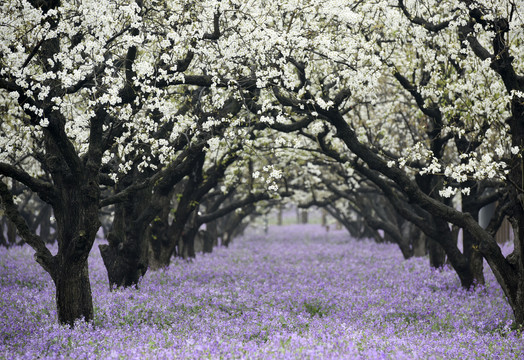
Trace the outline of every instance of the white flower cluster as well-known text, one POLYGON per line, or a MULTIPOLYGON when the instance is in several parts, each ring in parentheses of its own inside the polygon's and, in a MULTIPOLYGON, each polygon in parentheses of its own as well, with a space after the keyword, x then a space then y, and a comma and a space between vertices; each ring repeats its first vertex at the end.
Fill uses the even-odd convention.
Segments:
POLYGON ((278 188, 277 180, 281 179, 283 175, 282 170, 274 168, 274 165, 266 165, 261 168, 263 169, 255 170, 252 174, 253 179, 258 180, 266 185, 268 190, 274 192, 278 191, 279 187, 278 188))
MULTIPOLYGON (((399 158, 397 163, 400 168, 403 168, 411 162, 430 163, 421 170, 420 174, 432 173, 436 173, 440 172, 440 166, 432 151, 427 148, 425 142, 418 142, 412 146, 405 149, 404 152, 405 155, 399 158)), ((387 166, 391 167, 395 164, 393 163, 395 162, 389 161, 387 166)))
POLYGON ((309 127, 311 134, 316 136, 321 133, 324 129, 324 124, 322 121, 316 120, 309 125, 309 127))
POLYGON ((482 155, 479 160, 475 152, 471 154, 465 154, 461 156, 463 160, 468 160, 459 164, 455 164, 446 166, 444 173, 445 176, 457 182, 462 183, 466 181, 470 178, 474 180, 491 179, 503 179, 508 172, 507 165, 505 162, 497 161, 494 160, 492 155, 488 153, 482 155))
MULTIPOLYGON (((456 195, 459 189, 448 186, 441 190, 439 190, 439 195, 445 198, 450 198, 456 195)), ((469 196, 471 191, 472 190, 468 187, 466 187, 461 189, 461 193, 464 195, 469 196)))

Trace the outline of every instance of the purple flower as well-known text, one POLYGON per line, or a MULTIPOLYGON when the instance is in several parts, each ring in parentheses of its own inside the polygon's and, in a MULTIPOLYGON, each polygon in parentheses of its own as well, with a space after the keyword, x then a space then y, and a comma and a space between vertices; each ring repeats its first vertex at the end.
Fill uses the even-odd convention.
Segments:
POLYGON ((108 290, 106 272, 98 252, 93 251, 89 260, 96 319, 91 323, 79 322, 73 329, 57 325, 53 282, 33 259, 29 247, 0 249, 0 358, 13 359, 117 359, 121 358, 166 359, 238 358, 243 359, 338 359, 342 358, 361 359, 478 358, 502 359, 523 357, 524 342, 520 333, 511 330, 512 314, 492 273, 486 270, 486 286, 473 291, 464 291, 452 269, 433 271, 427 264, 427 259, 416 258, 405 261, 395 245, 352 240, 344 231, 326 231, 318 225, 270 227, 268 235, 252 230, 234 241, 229 249, 219 248, 210 255, 200 256, 192 263, 175 260, 168 269, 147 272, 138 289, 108 290))

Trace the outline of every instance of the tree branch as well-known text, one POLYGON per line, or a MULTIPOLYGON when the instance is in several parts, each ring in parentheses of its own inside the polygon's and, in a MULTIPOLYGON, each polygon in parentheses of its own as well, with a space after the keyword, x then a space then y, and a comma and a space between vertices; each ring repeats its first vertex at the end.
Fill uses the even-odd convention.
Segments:
POLYGON ((4 208, 8 217, 15 225, 19 234, 23 240, 35 250, 35 260, 54 278, 55 259, 40 237, 31 232, 24 218, 20 214, 17 207, 14 203, 12 195, 4 182, 0 180, 0 202, 4 208))
POLYGON ((213 221, 247 205, 255 203, 259 201, 266 200, 270 199, 272 197, 269 194, 264 192, 265 193, 254 194, 250 193, 246 198, 237 201, 227 205, 211 213, 199 216, 197 220, 197 224, 199 225, 213 221))
POLYGON ((427 30, 431 32, 438 32, 443 29, 449 26, 451 20, 444 21, 438 24, 434 24, 418 16, 412 16, 407 9, 405 5, 403 0, 399 0, 398 5, 406 17, 414 24, 423 26, 427 30))
POLYGON ((54 187, 51 183, 38 179, 34 178, 22 169, 19 169, 9 164, 3 163, 0 162, 0 174, 11 178, 25 185, 32 191, 36 193, 46 202, 53 205, 56 199, 57 195, 54 187))
POLYGON ((213 32, 211 33, 206 33, 203 35, 203 39, 206 40, 218 40, 221 34, 219 25, 220 15, 221 15, 219 11, 218 11, 214 14, 213 23, 213 32))
POLYGON ((123 190, 119 192, 100 201, 99 208, 105 207, 111 205, 128 201, 131 196, 132 196, 138 191, 146 188, 156 181, 160 177, 160 173, 157 173, 156 175, 141 182, 133 184, 127 187, 123 190))
POLYGON ((408 91, 414 98, 418 106, 422 112, 426 115, 439 122, 441 122, 442 116, 440 110, 436 105, 430 108, 426 107, 424 99, 420 93, 415 86, 410 83, 409 80, 402 75, 396 70, 393 75, 398 80, 402 87, 408 91))

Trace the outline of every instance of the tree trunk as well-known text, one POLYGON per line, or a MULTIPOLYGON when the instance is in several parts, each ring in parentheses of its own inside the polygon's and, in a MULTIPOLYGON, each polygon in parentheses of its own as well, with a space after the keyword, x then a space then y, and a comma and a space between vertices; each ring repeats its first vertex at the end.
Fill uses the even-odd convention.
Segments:
POLYGON ((224 218, 225 222, 221 236, 223 240, 223 244, 228 247, 234 237, 242 233, 247 225, 244 225, 242 222, 248 214, 252 213, 255 209, 255 206, 249 205, 241 212, 237 213, 233 213, 225 219, 224 218))
POLYGON ((334 207, 333 207, 327 206, 329 207, 325 207, 326 211, 336 220, 336 230, 341 230, 342 226, 348 231, 349 235, 355 238, 358 238, 358 230, 355 226, 355 224, 350 221, 351 220, 345 218, 345 216, 334 207))
POLYGON ((442 267, 446 261, 446 256, 460 279, 462 287, 469 290, 474 283, 474 277, 473 277, 468 259, 459 250, 456 244, 453 231, 449 228, 449 224, 444 220, 438 217, 434 217, 437 233, 432 238, 428 236, 427 240, 431 266, 438 268, 442 267))
POLYGON ((148 263, 147 250, 148 252, 147 242, 143 234, 131 234, 129 231, 124 234, 125 238, 116 238, 120 236, 112 232, 108 235, 109 245, 99 245, 99 249, 105 266, 107 271, 110 288, 121 287, 128 287, 137 286, 140 280, 146 273, 148 267, 148 263))
POLYGON ((426 255, 427 253, 427 244, 426 237, 421 231, 419 234, 412 239, 413 255, 415 257, 422 257, 426 255))
POLYGON ((484 259, 478 249, 478 242, 467 230, 463 230, 462 238, 462 242, 464 246, 464 255, 468 260, 470 269, 476 284, 485 284, 484 275, 484 259))
POLYGON ((119 287, 130 287, 137 286, 141 278, 145 275, 147 268, 143 263, 143 258, 136 254, 137 252, 125 248, 120 249, 105 244, 98 247, 108 274, 108 280, 111 289, 119 287), (131 252, 134 255, 130 255, 131 252))
POLYGON ((16 227, 13 222, 9 219, 7 219, 7 241, 10 247, 17 244, 17 232, 16 227))
POLYGON ((301 214, 301 223, 304 224, 308 224, 308 209, 302 209, 301 214))
POLYGON ((508 211, 511 223, 514 227, 515 236, 513 253, 504 258, 494 238, 479 232, 475 234, 479 240, 480 250, 490 266, 507 298, 515 317, 516 325, 524 326, 524 195, 522 191, 524 184, 524 162, 522 158, 522 146, 524 142, 524 98, 513 95, 511 106, 512 116, 506 120, 511 129, 512 145, 520 148, 520 153, 512 157, 512 161, 509 165, 510 171, 508 175, 508 181, 510 193, 510 198, 517 200, 508 211))
POLYGON ((4 218, 0 218, 0 246, 3 246, 8 247, 8 243, 4 235, 4 228, 5 220, 4 218))
POLYGON ((187 259, 192 258, 194 259, 196 256, 194 242, 195 244, 195 237, 198 232, 198 230, 195 226, 185 230, 182 236, 183 241, 185 250, 184 256, 183 257, 187 259))
POLYGON ((281 226, 282 224, 283 226, 283 207, 284 206, 280 205, 278 207, 277 221, 277 225, 281 226))
POLYGON ((181 236, 183 244, 184 250, 182 257, 186 259, 192 259, 196 257, 195 250, 195 236, 197 235, 198 231, 200 225, 197 223, 198 209, 199 208, 195 208, 184 225, 184 228, 181 236))
POLYGON ((81 186, 84 184, 80 178, 78 182, 60 182, 61 177, 57 176, 58 183, 56 187, 57 191, 53 193, 55 201, 53 205, 57 219, 58 245, 58 253, 53 255, 38 236, 31 231, 26 222, 20 214, 5 184, 0 183, 0 197, 9 217, 15 224, 27 243, 35 249, 35 260, 49 273, 55 284, 58 319, 60 323, 72 326, 76 320, 83 319, 90 321, 93 317, 93 308, 88 270, 88 256, 93 244, 98 226, 98 183, 94 181, 88 181, 86 186, 81 186))
POLYGON ((408 221, 404 221, 401 226, 401 231, 402 237, 408 239, 412 252, 412 256, 419 257, 424 257, 427 253, 426 239, 426 235, 415 225, 408 221))
MULTIPOLYGON (((163 268, 165 268, 169 266, 172 254, 173 253, 169 253, 166 251, 161 251, 157 253, 156 254, 155 252, 153 256, 150 256, 149 261, 150 269, 153 270, 157 270, 163 268)), ((184 251, 181 248, 180 252, 184 251)), ((150 250, 150 254, 153 253, 150 250)))
POLYGON ((42 221, 40 223, 40 236, 43 240, 43 241, 47 243, 51 243, 55 240, 51 235, 51 223, 52 209, 49 205, 45 205, 44 209, 40 210, 45 212, 44 213, 42 217, 42 221))
POLYGON ((402 227, 398 227, 398 221, 381 220, 377 217, 372 216, 368 216, 364 219, 368 229, 374 230, 374 234, 372 233, 370 237, 374 237, 377 243, 385 242, 394 243, 398 245, 403 255, 404 259, 410 259, 413 255, 413 250, 410 245, 409 237, 405 236, 402 232, 402 227), (378 232, 379 229, 383 231, 385 235, 381 236, 378 232))
POLYGON ((66 324, 73 326, 75 321, 84 318, 87 322, 94 318, 92 299, 87 260, 74 263, 69 263, 65 262, 59 265, 60 269, 56 274, 54 280, 56 287, 56 298, 58 314, 58 319, 61 324, 66 324))
POLYGON ((181 238, 183 225, 179 225, 179 217, 178 215, 171 226, 170 226, 167 218, 158 217, 151 225, 148 232, 149 242, 149 260, 148 260, 150 268, 154 270, 169 266, 170 261, 172 254, 178 255, 183 252, 181 238))
POLYGON ((88 175, 77 181, 65 176, 57 178, 57 187, 60 191, 60 201, 53 207, 57 223, 58 243, 58 251, 54 268, 50 269, 50 273, 56 285, 56 297, 59 323, 73 325, 76 320, 83 319, 88 322, 93 319, 93 307, 88 268, 88 256, 93 245, 100 223, 98 217, 98 209, 100 191, 97 180, 90 180, 88 175))
MULTIPOLYGON (((475 284, 485 284, 485 281, 483 271, 483 257, 479 250, 478 241, 465 229, 463 229, 463 251, 466 258, 469 262, 470 269, 473 276, 475 280, 475 284)), ((470 213, 475 220, 478 221, 479 215, 479 209, 467 206, 467 202, 463 202, 463 211, 470 213)))
POLYGON ((484 260, 482 255, 478 249, 478 242, 473 238, 469 232, 464 231, 463 236, 464 254, 469 261, 471 272, 475 280, 475 283, 483 285, 485 284, 485 280, 483 272, 483 262, 484 260))
POLYGON ((116 205, 112 229, 107 237, 109 244, 100 245, 99 249, 108 273, 108 277, 110 288, 119 287, 128 287, 137 286, 139 281, 146 273, 148 266, 148 239, 146 235, 147 229, 149 225, 149 219, 141 215, 148 202, 151 198, 151 189, 146 189, 148 190, 137 192, 130 202, 116 205))
POLYGON ((514 225, 514 232, 515 236, 513 252, 507 258, 511 264, 515 272, 515 279, 514 283, 510 283, 509 281, 501 283, 504 292, 507 296, 515 317, 516 324, 520 325, 524 325, 524 253, 523 245, 524 243, 524 210, 522 207, 518 207, 512 215, 512 225, 514 225))
POLYGON ((183 236, 184 230, 187 222, 191 220, 191 215, 196 216, 199 203, 203 194, 198 194, 197 190, 202 181, 202 174, 201 174, 204 158, 202 155, 198 161, 183 188, 183 193, 178 195, 178 203, 172 224, 168 224, 168 215, 171 208, 170 197, 162 197, 167 200, 162 202, 162 213, 161 217, 152 223, 150 230, 150 241, 149 264, 152 269, 156 269, 168 266, 172 255, 183 256, 194 255, 194 243, 189 238, 184 245, 183 236))
POLYGON ((213 249, 214 241, 215 240, 207 230, 201 230, 201 235, 203 243, 203 253, 212 253, 213 249))
POLYGON ((178 206, 171 226, 168 221, 168 214, 170 210, 170 206, 169 202, 164 202, 161 214, 152 222, 148 232, 149 242, 149 267, 154 270, 169 266, 172 255, 183 257, 186 250, 186 246, 183 241, 182 237, 185 224, 189 216, 185 207, 178 206))
POLYGON ((430 238, 428 240, 428 249, 430 264, 431 267, 436 268, 441 268, 445 263, 446 258, 446 254, 444 250, 439 244, 439 243, 434 240, 430 238))
POLYGON ((413 255, 413 250, 410 245, 408 239, 402 239, 402 241, 398 242, 397 243, 403 255, 404 259, 406 259, 406 260, 412 257, 413 255))
POLYGON ((427 239, 428 250, 430 261, 430 265, 435 268, 441 268, 446 262, 446 255, 450 263, 460 279, 462 287, 469 290, 474 283, 474 279, 468 259, 459 250, 455 241, 454 235, 447 222, 441 218, 433 217, 436 225, 437 234, 433 234, 433 237, 428 236, 427 239))
MULTIPOLYGON (((206 223, 206 230, 208 238, 212 241, 212 246, 216 248, 219 244, 218 243, 218 225, 217 220, 206 223)), ((220 245, 224 245, 223 243, 220 245)))

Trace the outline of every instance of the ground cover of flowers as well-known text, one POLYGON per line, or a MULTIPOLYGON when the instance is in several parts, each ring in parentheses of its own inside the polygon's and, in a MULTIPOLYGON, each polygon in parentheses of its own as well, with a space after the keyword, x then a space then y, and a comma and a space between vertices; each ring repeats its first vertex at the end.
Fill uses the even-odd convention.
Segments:
POLYGON ((96 320, 88 324, 81 322, 73 329, 57 325, 53 283, 32 259, 32 251, 26 247, 0 250, 0 358, 4 359, 135 359, 270 358, 359 359, 440 359, 519 359, 524 358, 524 340, 520 332, 511 330, 512 314, 491 272, 486 271, 487 287, 472 292, 462 291, 453 270, 435 271, 430 269, 425 258, 403 261, 397 246, 349 239, 344 231, 325 232, 319 225, 271 227, 268 234, 252 231, 244 237, 236 239, 229 249, 216 249, 212 255, 201 255, 192 263, 177 260, 166 270, 148 273, 138 289, 108 291, 106 272, 97 249, 92 250, 90 265, 96 320))

